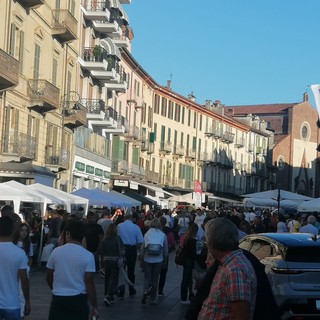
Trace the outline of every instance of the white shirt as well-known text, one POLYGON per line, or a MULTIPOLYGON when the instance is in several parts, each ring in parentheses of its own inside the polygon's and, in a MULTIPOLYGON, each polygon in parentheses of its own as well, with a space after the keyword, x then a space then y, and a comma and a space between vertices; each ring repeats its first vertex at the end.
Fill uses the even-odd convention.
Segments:
POLYGON ((318 235, 319 231, 315 226, 311 224, 308 224, 300 228, 300 233, 310 233, 314 235, 318 235))
POLYGON ((0 242, 0 309, 19 309, 20 307, 18 271, 22 269, 27 269, 27 257, 24 251, 11 242, 0 242))
POLYGON ((59 296, 73 296, 87 293, 85 283, 85 272, 96 272, 94 257, 92 253, 85 249, 80 245, 68 243, 53 250, 47 263, 47 268, 54 270, 53 289, 52 294, 59 296))
POLYGON ((201 226, 203 223, 206 216, 203 214, 199 215, 196 215, 195 218, 194 223, 196 223, 200 229, 201 227, 201 226))

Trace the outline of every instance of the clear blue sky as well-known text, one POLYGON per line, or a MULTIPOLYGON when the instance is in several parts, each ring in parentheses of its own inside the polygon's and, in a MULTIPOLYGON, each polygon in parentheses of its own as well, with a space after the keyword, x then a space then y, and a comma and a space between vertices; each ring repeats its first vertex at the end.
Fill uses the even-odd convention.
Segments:
POLYGON ((206 99, 218 100, 227 105, 259 104, 268 103, 288 103, 302 101, 302 95, 307 90, 313 104, 313 97, 309 85, 320 82, 320 0, 132 0, 131 5, 123 5, 128 14, 135 36, 132 45, 132 54, 147 72, 161 85, 165 85, 172 73, 172 89, 178 93, 187 96, 192 90, 198 103, 204 103, 206 99))

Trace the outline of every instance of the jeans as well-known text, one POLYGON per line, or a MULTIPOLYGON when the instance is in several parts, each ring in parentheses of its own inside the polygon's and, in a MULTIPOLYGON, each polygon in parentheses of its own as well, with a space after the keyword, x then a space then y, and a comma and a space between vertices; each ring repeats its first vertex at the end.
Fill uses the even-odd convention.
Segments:
POLYGON ((116 294, 117 294, 117 288, 119 272, 118 263, 117 261, 110 261, 106 260, 105 262, 104 260, 105 274, 105 287, 104 285, 105 291, 105 295, 113 296, 111 295, 116 294))
POLYGON ((0 309, 0 320, 20 320, 20 309, 0 309))
POLYGON ((181 299, 182 301, 186 301, 188 297, 188 290, 190 290, 190 284, 192 289, 192 273, 194 265, 194 264, 193 260, 187 258, 183 266, 183 274, 181 283, 180 292, 181 299))
MULTIPOLYGON (((168 270, 168 261, 164 261, 161 269, 160 274, 158 288, 158 292, 163 292, 164 287, 166 279, 166 277, 168 270)), ((168 260, 168 257, 164 258, 167 260, 168 260)))
POLYGON ((156 263, 152 263, 144 262, 144 271, 145 275, 144 284, 144 293, 147 292, 151 284, 151 289, 150 293, 151 301, 152 301, 156 300, 159 277, 163 262, 156 263))
MULTIPOLYGON (((127 270, 128 278, 134 285, 135 283, 135 272, 134 274, 137 255, 137 246, 125 245, 125 257, 127 265, 127 270)), ((121 286, 120 288, 119 286, 119 295, 123 297, 125 293, 125 286, 121 286)), ((136 291, 135 291, 134 287, 130 286, 129 287, 129 293, 130 295, 135 294, 136 291)))
POLYGON ((52 299, 49 312, 49 320, 88 320, 89 316, 89 308, 87 300, 87 294, 80 294, 75 296, 58 296, 52 295, 52 299))

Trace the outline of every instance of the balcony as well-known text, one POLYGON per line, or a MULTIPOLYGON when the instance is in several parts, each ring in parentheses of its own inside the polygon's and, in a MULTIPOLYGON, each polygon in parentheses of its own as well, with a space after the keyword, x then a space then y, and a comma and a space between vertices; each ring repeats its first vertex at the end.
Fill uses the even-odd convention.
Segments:
POLYGON ((214 132, 213 131, 211 125, 209 128, 208 126, 205 130, 204 134, 208 137, 212 137, 214 132))
POLYGON ((248 152, 253 153, 255 152, 255 146, 253 144, 249 144, 248 147, 248 152))
POLYGON ((139 127, 137 126, 129 126, 127 131, 124 136, 126 141, 138 140, 140 137, 139 127))
POLYGON ((92 26, 95 31, 105 35, 104 37, 107 36, 111 38, 121 36, 122 34, 122 30, 117 21, 110 19, 110 21, 99 21, 97 20, 92 22, 92 26))
POLYGON ((52 33, 53 37, 57 39, 59 42, 64 43, 70 42, 76 39, 77 39, 77 21, 71 13, 66 9, 53 9, 52 12, 52 33))
POLYGON ((0 50, 0 91, 8 89, 17 85, 18 85, 19 81, 19 61, 14 58, 1 49, 0 50))
POLYGON ((216 139, 220 139, 223 135, 223 133, 222 128, 213 128, 212 131, 212 136, 216 139))
POLYGON ((54 172, 58 172, 69 169, 70 153, 67 149, 63 148, 62 149, 58 148, 55 148, 51 145, 47 145, 46 148, 46 152, 45 161, 46 165, 50 170, 54 172))
POLYGON ((267 149, 262 147, 258 147, 257 145, 256 150, 256 154, 262 156, 266 156, 267 154, 267 149))
POLYGON ((122 26, 121 31, 122 29, 122 33, 120 35, 116 34, 115 33, 112 37, 112 40, 115 45, 120 48, 126 48, 130 45, 130 41, 129 39, 130 35, 132 32, 131 28, 130 28, 126 26, 122 26))
POLYGON ((131 164, 129 172, 132 176, 140 177, 144 177, 145 173, 145 169, 140 166, 135 164, 131 164))
POLYGON ((124 72, 120 77, 119 81, 115 83, 110 83, 112 82, 105 83, 105 87, 109 90, 113 90, 117 93, 125 93, 127 90, 128 85, 127 80, 127 76, 124 72))
POLYGON ((46 80, 32 79, 28 80, 27 87, 27 93, 30 100, 30 105, 29 109, 30 109, 42 114, 59 108, 60 90, 52 84, 46 80))
POLYGON ((44 5, 44 0, 17 0, 21 5, 23 7, 26 9, 36 8, 42 5, 43 3, 44 5))
POLYGON ((2 150, 2 157, 7 161, 22 162, 30 160, 34 160, 36 156, 37 145, 36 138, 24 133, 17 133, 19 134, 11 133, 7 134, 9 135, 3 137, 2 150))
POLYGON ((159 152, 161 154, 168 154, 172 152, 172 143, 168 141, 164 142, 163 140, 161 143, 160 141, 160 145, 159 152))
POLYGON ((187 150, 185 157, 186 161, 192 161, 196 159, 196 150, 187 150))
POLYGON ((104 120, 106 115, 106 110, 105 103, 103 100, 97 99, 82 99, 81 102, 82 105, 86 108, 87 112, 87 120, 104 120))
POLYGON ((126 160, 121 160, 117 159, 112 161, 112 174, 116 175, 119 174, 126 174, 128 171, 128 164, 126 160))
POLYGON ((142 141, 140 149, 142 152, 148 151, 150 143, 149 141, 145 140, 143 141, 142 141))
POLYGON ((153 143, 149 143, 147 151, 147 154, 153 154, 155 151, 155 144, 153 143))
POLYGON ((154 172, 149 170, 146 170, 145 173, 145 178, 148 182, 159 183, 159 173, 154 172))
POLYGON ((212 154, 207 152, 201 152, 199 157, 199 161, 203 163, 210 163, 212 160, 212 154))
POLYGON ((86 1, 82 1, 82 8, 84 18, 89 21, 96 21, 94 20, 101 21, 109 21, 110 17, 110 8, 109 3, 108 1, 104 1, 84 0, 86 1))
POLYGON ((242 138, 238 138, 236 139, 234 144, 236 148, 243 148, 245 145, 245 139, 241 137, 242 138))
POLYGON ((184 148, 183 146, 174 146, 173 150, 172 155, 179 158, 184 156, 185 153, 184 148))
POLYGON ((221 141, 226 143, 229 144, 234 142, 234 134, 231 132, 226 131, 222 136, 221 139, 221 141))
POLYGON ((86 117, 87 111, 85 107, 80 103, 78 103, 71 109, 64 108, 64 126, 72 130, 80 126, 84 126, 86 123, 87 118, 86 117))

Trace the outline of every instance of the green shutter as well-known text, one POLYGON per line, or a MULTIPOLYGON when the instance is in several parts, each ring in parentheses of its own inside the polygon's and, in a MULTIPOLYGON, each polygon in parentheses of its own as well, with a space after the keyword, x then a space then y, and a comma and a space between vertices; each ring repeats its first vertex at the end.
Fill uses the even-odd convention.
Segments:
POLYGON ((136 165, 139 165, 139 149, 135 147, 132 150, 133 154, 132 152, 132 163, 136 165))

